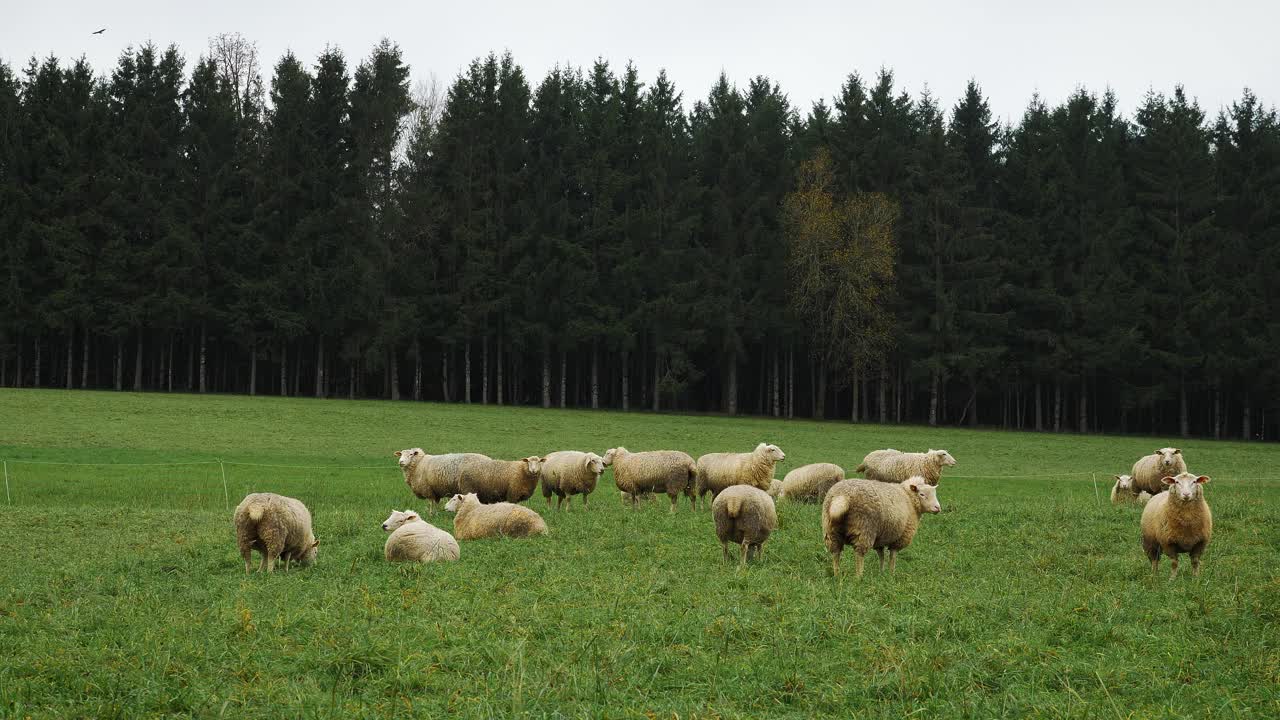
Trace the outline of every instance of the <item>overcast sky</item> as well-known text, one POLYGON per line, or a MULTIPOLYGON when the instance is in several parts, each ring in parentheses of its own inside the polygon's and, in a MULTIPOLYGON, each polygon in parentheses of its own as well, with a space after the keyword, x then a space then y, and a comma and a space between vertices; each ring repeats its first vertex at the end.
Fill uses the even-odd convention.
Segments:
POLYGON ((1212 117, 1249 86, 1269 105, 1280 102, 1280 2, 1162 0, 995 1, 839 2, 708 2, 660 0, 624 3, 532 0, 520 2, 335 2, 331 0, 215 0, 193 4, 176 0, 66 0, 15 2, 0 25, 0 56, 17 68, 31 56, 87 57, 98 73, 107 73, 126 46, 151 41, 179 46, 191 65, 215 32, 238 32, 258 43, 268 85, 272 65, 289 48, 310 65, 327 43, 342 47, 352 68, 382 36, 399 43, 416 79, 434 73, 447 82, 476 55, 509 49, 534 83, 556 62, 586 67, 599 55, 618 67, 632 59, 647 82, 665 67, 689 104, 705 95, 721 70, 740 86, 757 73, 771 76, 803 111, 819 98, 831 100, 850 71, 871 79, 882 65, 895 71, 899 84, 915 94, 926 85, 950 107, 971 76, 980 82, 998 119, 1017 121, 1034 91, 1056 104, 1079 85, 1096 90, 1113 87, 1128 114, 1150 88, 1167 93, 1180 81, 1212 117))

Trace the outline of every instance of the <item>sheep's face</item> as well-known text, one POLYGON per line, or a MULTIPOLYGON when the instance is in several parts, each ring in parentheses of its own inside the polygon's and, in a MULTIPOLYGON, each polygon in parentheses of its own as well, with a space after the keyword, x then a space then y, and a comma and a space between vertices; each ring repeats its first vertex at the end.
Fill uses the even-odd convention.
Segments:
POLYGON ((1183 502, 1191 502, 1203 498, 1203 490, 1202 486, 1211 479, 1207 476, 1197 476, 1193 474, 1184 472, 1175 477, 1165 476, 1161 481, 1170 495, 1171 500, 1183 502))
POLYGON ((317 557, 317 552, 319 541, 313 538, 310 544, 296 558, 297 562, 305 566, 309 566, 315 562, 317 557))
POLYGON ((588 469, 594 474, 599 475, 604 472, 605 464, 601 457, 593 453, 587 453, 585 464, 588 469))
POLYGON ((932 449, 927 452, 936 459, 934 460, 941 466, 954 466, 957 464, 955 459, 947 450, 934 450, 932 449))
POLYGON ((1116 488, 1121 491, 1132 492, 1133 488, 1133 483, 1131 475, 1115 475, 1116 483, 1116 488))
POLYGON ((399 466, 404 470, 413 466, 426 455, 421 448, 412 448, 395 452, 395 455, 398 459, 399 466))
POLYGON ((417 512, 411 511, 393 511, 382 525, 383 531, 394 531, 406 523, 421 520, 417 512))
POLYGON ((785 454, 777 445, 761 443, 757 447, 757 452, 763 452, 767 458, 775 462, 780 462, 785 460, 785 454))
POLYGON ((941 506, 937 496, 937 488, 928 484, 922 477, 914 477, 904 482, 903 485, 914 500, 919 513, 941 513, 941 506))
POLYGON ((618 447, 620 448, 612 448, 607 450, 602 459, 602 463, 604 467, 608 467, 612 465, 617 455, 620 451, 625 453, 625 448, 618 447))
POLYGON ((465 495, 460 494, 456 494, 446 503, 445 510, 451 512, 455 512, 459 509, 461 505, 473 500, 478 502, 478 496, 474 493, 470 493, 465 495))
POLYGON ((526 466, 526 474, 535 476, 539 474, 543 460, 543 459, 538 456, 532 456, 522 459, 526 466))
POLYGON ((1159 468, 1165 472, 1172 472, 1176 467, 1178 457, 1181 453, 1180 449, 1168 447, 1158 450, 1156 454, 1159 455, 1159 468))

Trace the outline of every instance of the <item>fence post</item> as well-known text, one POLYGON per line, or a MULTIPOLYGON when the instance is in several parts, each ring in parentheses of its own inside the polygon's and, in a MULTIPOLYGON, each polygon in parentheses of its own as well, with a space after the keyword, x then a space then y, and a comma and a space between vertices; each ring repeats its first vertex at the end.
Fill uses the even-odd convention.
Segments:
POLYGON ((1090 472, 1095 492, 1095 496, 1097 501, 1101 504, 1101 500, 1096 479, 1096 472, 1090 472))
POLYGON ((225 470, 225 466, 222 460, 218 459, 218 463, 220 467, 222 480, 224 491, 224 507, 229 510, 229 494, 225 470))
POLYGON ((9 483, 9 475, 7 469, 7 459, 3 463, 3 470, 7 504, 12 505, 9 483))

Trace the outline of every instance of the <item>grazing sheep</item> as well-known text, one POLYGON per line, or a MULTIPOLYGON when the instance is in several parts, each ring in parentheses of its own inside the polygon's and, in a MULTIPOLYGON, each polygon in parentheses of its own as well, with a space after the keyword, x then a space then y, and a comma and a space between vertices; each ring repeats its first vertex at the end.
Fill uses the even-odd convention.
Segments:
POLYGON ((506 502, 482 504, 475 493, 454 495, 446 504, 446 511, 455 512, 454 531, 456 537, 462 540, 471 540, 496 536, 519 538, 547 534, 547 525, 537 512, 524 506, 506 502))
POLYGON ((1122 504, 1135 501, 1139 504, 1145 505, 1152 496, 1150 492, 1134 490, 1132 475, 1114 475, 1116 481, 1112 488, 1110 497, 1112 504, 1122 504))
POLYGON ((429 511, 434 513, 440 500, 446 499, 459 492, 458 486, 460 471, 463 462, 469 460, 489 460, 488 456, 475 453, 453 453, 441 455, 427 455, 420 447, 395 452, 406 483, 417 497, 427 500, 429 511))
POLYGON ((761 557, 763 545, 777 525, 777 519, 774 500, 764 491, 750 485, 733 485, 718 493, 711 505, 717 537, 721 543, 725 560, 732 560, 727 547, 730 542, 741 546, 740 563, 744 564, 749 560, 753 550, 757 559, 761 557))
POLYGON ((889 549, 889 571, 894 572, 897 552, 910 545, 917 530, 921 514, 941 512, 935 486, 928 485, 924 478, 916 476, 895 485, 871 480, 847 479, 833 485, 825 497, 823 504, 822 523, 824 543, 833 557, 833 573, 838 575, 841 552, 846 544, 852 545, 857 553, 857 576, 862 577, 865 553, 874 548, 880 556, 882 572, 884 568, 884 549, 889 549))
POLYGON ((259 571, 273 572, 277 558, 284 557, 286 572, 294 560, 305 566, 313 563, 317 555, 318 540, 313 535, 310 514, 304 504, 296 499, 271 493, 253 493, 246 496, 235 510, 233 515, 238 547, 245 563, 246 574, 250 573, 252 551, 257 549, 262 555, 259 571))
POLYGON ((1187 472, 1187 466, 1179 448, 1166 447, 1158 450, 1154 454, 1141 457, 1133 466, 1131 472, 1135 491, 1145 491, 1155 495, 1165 490, 1161 480, 1166 477, 1174 477, 1181 473, 1187 472))
POLYGON ((449 533, 426 522, 415 511, 394 511, 382 525, 382 530, 391 532, 384 546, 385 558, 389 561, 405 561, 426 563, 435 561, 458 560, 460 556, 460 550, 456 539, 449 533))
POLYGON ((855 471, 864 473, 866 479, 892 483, 900 483, 912 477, 922 477, 930 486, 938 486, 943 467, 956 465, 956 459, 946 450, 935 450, 931 449, 924 453, 912 453, 902 452, 892 449, 887 449, 870 452, 855 471))
POLYGON ((1169 489, 1153 496, 1144 509, 1141 518, 1142 543, 1144 551, 1150 560, 1153 574, 1157 573, 1162 552, 1170 557, 1172 565, 1171 580, 1178 576, 1178 554, 1184 552, 1190 555, 1194 576, 1199 576, 1201 556, 1210 541, 1212 533, 1212 515, 1203 493, 1203 486, 1211 478, 1183 472, 1174 477, 1163 477, 1161 483, 1169 489))
POLYGON ((658 492, 665 492, 670 500, 670 511, 675 512, 678 497, 682 493, 690 498, 691 508, 696 508, 694 489, 696 477, 696 466, 691 456, 681 451, 651 451, 632 453, 624 447, 608 449, 602 459, 604 465, 613 467, 615 484, 622 494, 624 502, 630 502, 632 508, 637 507, 639 500, 658 492))
POLYGON ((557 496, 556 510, 568 499, 567 507, 571 508, 572 495, 581 494, 584 510, 588 505, 588 497, 597 487, 599 476, 605 471, 602 457, 594 453, 574 451, 558 451, 546 455, 543 459, 540 471, 543 494, 549 508, 553 493, 557 496))
POLYGON ((763 491, 767 490, 773 477, 776 464, 785 459, 785 453, 777 446, 761 442, 751 453, 712 453, 701 456, 696 464, 696 495, 702 499, 707 492, 711 492, 713 501, 720 492, 733 485, 749 485, 763 491))
POLYGON ((518 503, 530 498, 538 483, 541 460, 539 456, 530 456, 517 461, 495 460, 487 458, 466 460, 461 464, 458 487, 458 494, 476 494, 482 503, 509 502, 518 503))
POLYGON ((830 487, 844 479, 846 475, 842 467, 829 463, 816 463, 799 467, 787 473, 782 483, 782 495, 790 501, 822 503, 822 501, 830 487))
POLYGON ((782 496, 783 492, 783 483, 775 478, 770 480, 769 489, 767 490, 767 494, 776 501, 776 500, 782 496))

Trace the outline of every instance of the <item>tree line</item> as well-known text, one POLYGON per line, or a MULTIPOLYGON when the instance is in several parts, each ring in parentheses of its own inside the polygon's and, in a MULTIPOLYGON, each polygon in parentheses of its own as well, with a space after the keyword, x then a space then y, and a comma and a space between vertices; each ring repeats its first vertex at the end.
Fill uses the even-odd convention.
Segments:
POLYGON ((870 80, 852 73, 833 99, 801 110, 766 76, 736 87, 724 75, 691 107, 664 72, 646 84, 634 66, 557 67, 534 84, 509 54, 476 58, 443 91, 413 91, 399 46, 384 40, 352 68, 340 50, 330 47, 310 65, 286 53, 263 80, 254 46, 237 35, 222 35, 189 68, 176 46, 129 48, 106 76, 83 60, 33 59, 20 71, 0 63, 0 385, 358 397, 573 407, 697 411, 1089 432, 1140 432, 1276 438, 1280 291, 1269 275, 1280 266, 1280 131, 1275 111, 1249 92, 1211 119, 1181 87, 1147 94, 1131 119, 1120 113, 1115 95, 1079 89, 1058 106, 1034 96, 1016 126, 997 123, 976 81, 950 108, 930 93, 906 93, 886 69, 870 80))

